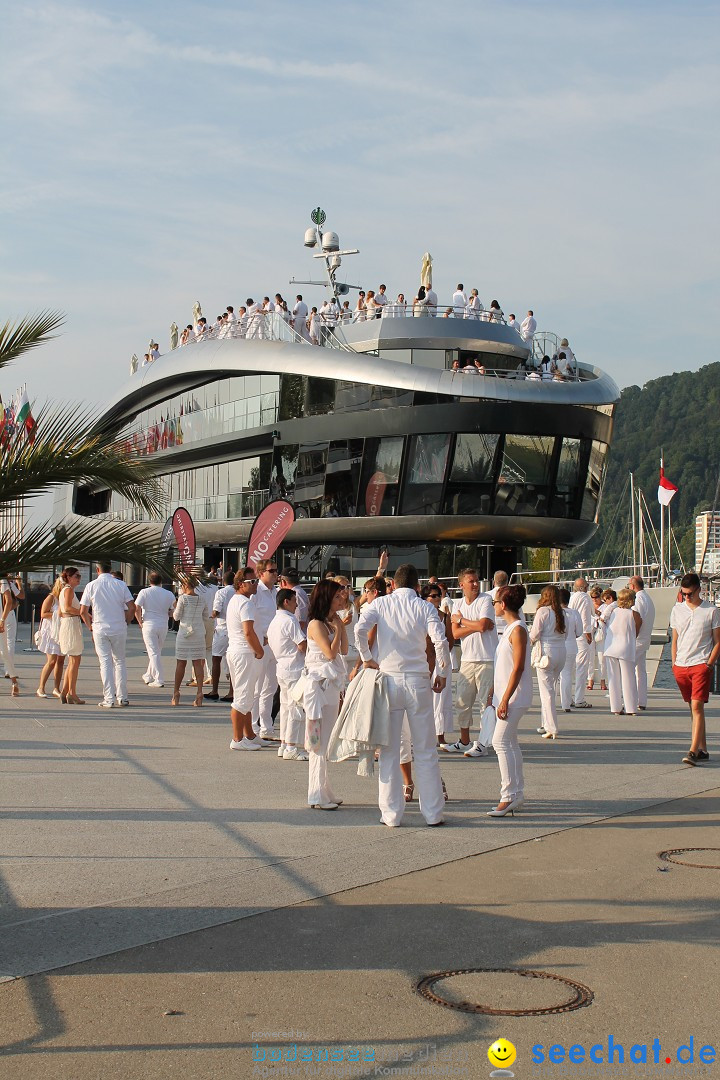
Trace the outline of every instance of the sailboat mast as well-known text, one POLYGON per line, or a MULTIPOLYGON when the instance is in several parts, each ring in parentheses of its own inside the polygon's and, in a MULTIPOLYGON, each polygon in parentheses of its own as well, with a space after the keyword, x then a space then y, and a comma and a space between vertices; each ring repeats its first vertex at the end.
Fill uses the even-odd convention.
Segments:
POLYGON ((633 473, 630 471, 630 486, 631 508, 632 534, 632 547, 633 575, 637 574, 637 539, 636 522, 635 501, 634 478, 633 473))

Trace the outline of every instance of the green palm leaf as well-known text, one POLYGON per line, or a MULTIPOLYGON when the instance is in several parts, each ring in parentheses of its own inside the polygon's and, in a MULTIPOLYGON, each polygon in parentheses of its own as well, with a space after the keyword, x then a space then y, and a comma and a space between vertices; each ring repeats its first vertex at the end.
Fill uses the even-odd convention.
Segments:
POLYGON ((27 316, 15 322, 8 320, 0 330, 0 369, 28 351, 42 345, 56 336, 54 332, 63 324, 64 316, 59 312, 47 310, 35 315, 27 316))
POLYGON ((9 548, 8 537, 0 534, 0 577, 14 571, 32 572, 54 565, 64 565, 104 558, 141 565, 147 568, 160 570, 167 576, 174 576, 170 555, 159 551, 159 530, 153 530, 143 525, 134 525, 122 522, 88 520, 53 529, 46 523, 24 532, 17 543, 9 548))
POLYGON ((57 485, 74 483, 101 490, 108 488, 124 496, 151 517, 159 513, 158 503, 163 498, 163 488, 156 476, 156 467, 146 458, 127 452, 118 435, 118 424, 98 427, 96 419, 90 413, 78 414, 76 406, 57 409, 43 407, 37 415, 37 428, 34 442, 30 442, 24 429, 18 429, 0 450, 0 506, 30 497, 57 485))

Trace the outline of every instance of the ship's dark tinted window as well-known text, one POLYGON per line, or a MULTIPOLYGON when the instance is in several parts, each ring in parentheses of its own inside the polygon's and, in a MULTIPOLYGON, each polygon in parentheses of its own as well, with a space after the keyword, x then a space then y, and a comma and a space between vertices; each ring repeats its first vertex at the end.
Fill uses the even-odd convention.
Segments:
POLYGON ((580 439, 568 438, 562 438, 558 462, 557 478, 554 487, 550 515, 556 517, 570 518, 577 516, 577 508, 581 487, 581 478, 580 474, 583 445, 580 439))
POLYGON ((372 389, 372 396, 371 400, 374 407, 388 407, 409 406, 413 404, 413 391, 408 389, 388 387, 374 386, 372 389))
POLYGON ((328 448, 325 485, 325 498, 323 508, 323 516, 341 517, 355 516, 356 510, 357 494, 361 468, 363 445, 362 440, 332 441, 328 448))
POLYGON ((597 520, 597 515, 599 508, 599 502, 603 479, 607 449, 607 445, 593 440, 590 455, 588 473, 582 504, 581 517, 585 520, 597 520))
POLYGON ((389 516, 397 513, 400 470, 404 440, 401 436, 381 439, 366 439, 357 508, 357 516, 389 516))
POLYGON ((443 404, 454 403, 458 400, 450 395, 440 394, 432 392, 428 392, 414 391, 414 406, 430 404, 443 404))
POLYGON ((494 463, 500 436, 496 434, 461 434, 457 434, 454 454, 445 496, 445 513, 463 515, 487 514, 492 512, 492 504, 494 469, 494 463))
POLYGON ((495 514, 545 516, 548 512, 550 489, 550 474, 555 438, 547 436, 506 435, 504 443, 495 503, 495 514))
POLYGON ((345 411, 354 411, 368 408, 370 403, 372 387, 368 384, 363 384, 346 381, 336 381, 336 395, 335 408, 336 412, 345 411))
POLYGON ((305 405, 305 411, 308 416, 327 414, 335 410, 335 388, 336 384, 334 380, 308 377, 307 382, 305 405))
POLYGON ((75 489, 73 512, 80 516, 89 516, 107 513, 110 508, 111 491, 105 490, 96 492, 84 485, 75 489))
POLYGON ((286 420, 304 417, 304 412, 305 389, 303 376, 294 374, 283 374, 280 380, 280 398, 278 420, 286 420))
POLYGON ((275 447, 273 454, 273 463, 271 475, 270 490, 271 498, 287 498, 294 501, 295 479, 298 464, 299 448, 298 444, 288 444, 275 447))
POLYGON ((408 459, 401 511, 404 514, 435 514, 439 512, 450 441, 449 434, 428 434, 410 437, 408 459))
POLYGON ((324 494, 326 465, 328 448, 327 443, 300 446, 297 471, 295 478, 295 503, 302 512, 301 516, 308 517, 322 517, 325 506, 324 494))

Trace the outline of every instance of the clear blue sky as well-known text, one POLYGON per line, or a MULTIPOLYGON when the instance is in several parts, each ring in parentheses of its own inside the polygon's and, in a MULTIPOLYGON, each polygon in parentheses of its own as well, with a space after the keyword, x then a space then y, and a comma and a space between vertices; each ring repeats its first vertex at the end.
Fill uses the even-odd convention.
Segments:
POLYGON ((623 2, 429 3, 165 3, 31 3, 5 8, 0 53, 0 113, 2 117, 0 268, 3 319, 49 306, 68 313, 64 336, 0 377, 5 398, 24 380, 33 398, 100 402, 126 381, 129 358, 155 337, 166 351, 170 322, 189 322, 194 299, 209 317, 250 295, 292 291, 288 278, 311 276, 315 265, 301 244, 311 208, 320 203, 343 244, 362 249, 348 264, 348 280, 413 294, 424 250, 434 256, 436 289, 443 300, 459 281, 520 314, 532 306, 541 327, 567 335, 579 359, 604 366, 621 386, 714 361, 718 313, 718 72, 720 8, 714 3, 623 2))

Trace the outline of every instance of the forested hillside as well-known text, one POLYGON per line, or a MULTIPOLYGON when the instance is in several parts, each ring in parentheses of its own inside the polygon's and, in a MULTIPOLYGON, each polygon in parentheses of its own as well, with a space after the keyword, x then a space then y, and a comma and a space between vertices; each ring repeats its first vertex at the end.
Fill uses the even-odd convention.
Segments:
POLYGON ((610 460, 596 537, 572 554, 586 561, 595 562, 607 538, 603 563, 622 561, 627 544, 630 503, 626 494, 617 517, 615 511, 628 475, 632 470, 637 484, 644 492, 657 529, 660 517, 657 491, 661 447, 664 454, 665 474, 679 489, 671 504, 673 528, 687 566, 694 564, 694 521, 697 513, 711 509, 720 466, 720 363, 713 363, 695 372, 680 372, 648 382, 644 387, 631 386, 624 389, 617 410, 610 460))

